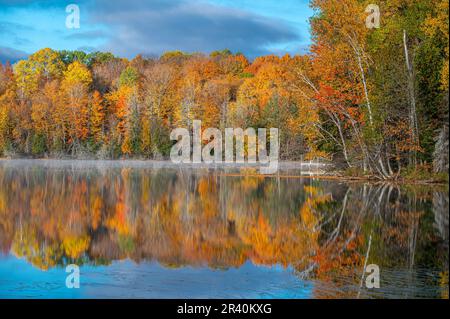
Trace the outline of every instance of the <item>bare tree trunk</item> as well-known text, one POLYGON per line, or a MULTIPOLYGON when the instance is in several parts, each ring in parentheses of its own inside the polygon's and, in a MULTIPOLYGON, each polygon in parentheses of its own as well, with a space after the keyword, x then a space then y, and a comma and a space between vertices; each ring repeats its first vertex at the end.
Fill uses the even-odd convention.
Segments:
POLYGON ((349 43, 353 49, 355 53, 357 60, 363 86, 365 97, 367 107, 369 116, 369 122, 372 127, 373 123, 373 119, 371 105, 368 92, 367 83, 363 66, 362 56, 363 54, 363 50, 359 45, 356 40, 355 40, 349 35, 348 34, 349 43))
POLYGON ((343 154, 348 166, 351 167, 353 167, 352 166, 349 160, 348 155, 347 148, 345 140, 340 122, 336 122, 338 123, 335 123, 338 129, 339 134, 341 141, 343 150, 343 154))
POLYGON ((361 57, 359 52, 357 52, 357 58, 360 71, 363 84, 364 91, 365 95, 366 102, 369 115, 369 122, 372 127, 373 124, 373 118, 372 114, 371 105, 369 98, 367 86, 367 84, 364 71, 362 64, 361 57))
POLYGON ((382 156, 380 156, 379 161, 380 167, 383 174, 384 175, 386 176, 384 177, 389 177, 390 175, 386 169, 383 163, 383 161, 382 156))
POLYGON ((386 156, 386 161, 388 168, 389 173, 392 177, 394 174, 394 173, 390 163, 390 160, 388 156, 386 156))
MULTIPOLYGON (((412 63, 410 60, 407 43, 407 35, 406 30, 403 30, 403 41, 404 49, 408 78, 408 91, 410 103, 409 118, 410 128, 412 140, 415 147, 419 145, 418 132, 418 128, 416 108, 416 104, 414 80, 414 72, 412 63)), ((416 166, 416 150, 414 149, 412 153, 412 164, 416 166)))

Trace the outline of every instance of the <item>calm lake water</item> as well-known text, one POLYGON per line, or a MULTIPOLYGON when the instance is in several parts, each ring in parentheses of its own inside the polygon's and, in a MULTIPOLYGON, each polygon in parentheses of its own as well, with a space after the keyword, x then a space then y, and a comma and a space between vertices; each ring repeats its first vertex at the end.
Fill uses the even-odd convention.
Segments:
POLYGON ((257 169, 227 169, 185 168, 140 162, 119 162, 0 160, 0 298, 448 298, 448 187, 414 186, 401 187, 387 184, 346 183, 303 176, 300 170, 291 168, 282 170, 275 176, 260 176, 257 169), (80 289, 66 288, 66 267, 70 264, 80 265, 80 289), (368 288, 366 282, 373 283, 376 272, 364 271, 364 265, 377 265, 379 272, 380 288, 368 288))

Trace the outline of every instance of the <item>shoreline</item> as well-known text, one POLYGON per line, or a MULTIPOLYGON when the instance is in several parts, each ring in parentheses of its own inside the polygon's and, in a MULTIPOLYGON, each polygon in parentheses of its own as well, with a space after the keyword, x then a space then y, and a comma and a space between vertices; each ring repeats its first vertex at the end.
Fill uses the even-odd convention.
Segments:
POLYGON ((342 171, 335 168, 333 164, 320 162, 280 161, 278 164, 278 174, 261 174, 253 171, 265 166, 258 163, 182 163, 183 164, 174 163, 169 160, 133 159, 108 159, 102 160, 98 159, 40 158, 0 158, 0 167, 4 166, 9 167, 18 165, 24 167, 37 166, 59 168, 69 168, 73 169, 92 168, 119 168, 164 169, 188 169, 211 170, 221 170, 225 176, 239 176, 276 178, 308 178, 339 181, 349 183, 357 183, 368 182, 376 184, 413 185, 448 186, 448 182, 430 179, 426 180, 413 180, 402 178, 386 180, 381 179, 374 176, 346 176, 342 171))

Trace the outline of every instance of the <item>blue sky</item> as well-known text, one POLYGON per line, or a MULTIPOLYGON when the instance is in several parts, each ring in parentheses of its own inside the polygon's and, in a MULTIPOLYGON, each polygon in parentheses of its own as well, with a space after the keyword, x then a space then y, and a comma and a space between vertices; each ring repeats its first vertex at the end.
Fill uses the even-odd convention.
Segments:
POLYGON ((308 4, 308 0, 152 0, 126 0, 122 1, 100 0, 39 1, 25 0, 0 0, 0 61, 10 60, 15 61, 43 47, 48 47, 59 50, 65 49, 72 50, 80 49, 86 51, 110 51, 120 56, 131 58, 138 54, 157 55, 170 50, 181 50, 189 52, 209 52, 213 50, 228 48, 235 52, 240 51, 252 58, 264 54, 303 53, 307 51, 310 43, 308 20, 313 13, 308 4), (65 23, 67 15, 65 9, 68 4, 77 4, 80 9, 80 29, 67 29, 65 23))

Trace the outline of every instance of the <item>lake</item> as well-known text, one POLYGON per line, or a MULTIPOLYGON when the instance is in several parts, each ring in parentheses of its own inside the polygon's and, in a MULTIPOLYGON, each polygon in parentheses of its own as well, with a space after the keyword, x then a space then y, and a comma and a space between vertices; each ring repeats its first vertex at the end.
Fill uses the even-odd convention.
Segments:
POLYGON ((170 164, 135 161, 0 160, 0 298, 448 298, 448 186, 410 185, 406 186, 329 180, 295 167, 284 166, 275 176, 261 176, 255 168, 180 167, 170 164), (78 265, 80 272, 80 288, 66 287, 67 265, 78 265))

